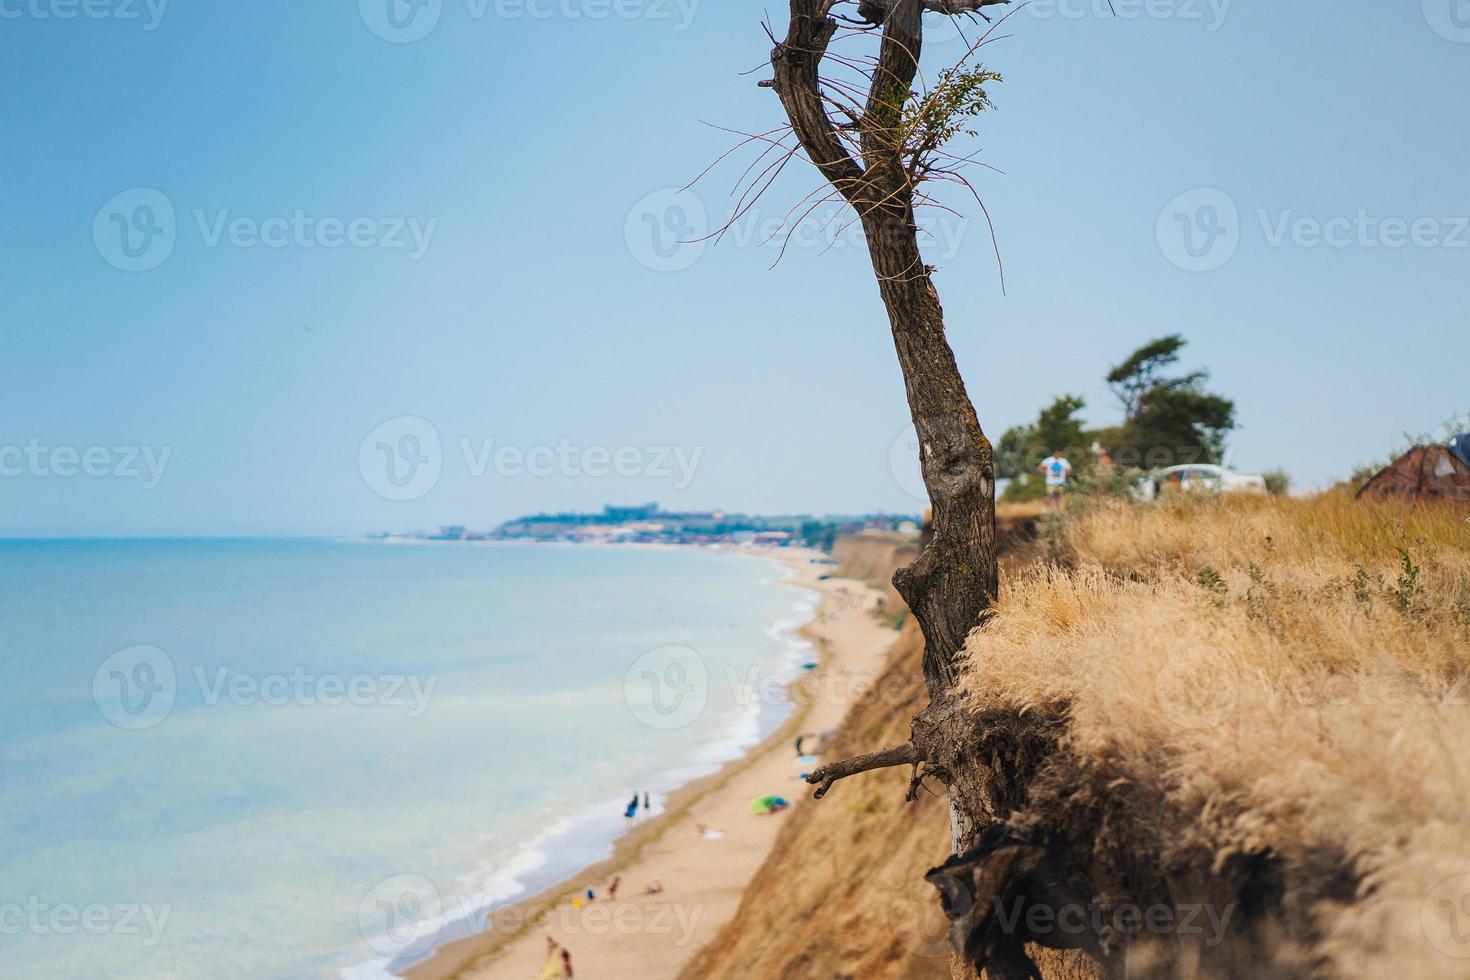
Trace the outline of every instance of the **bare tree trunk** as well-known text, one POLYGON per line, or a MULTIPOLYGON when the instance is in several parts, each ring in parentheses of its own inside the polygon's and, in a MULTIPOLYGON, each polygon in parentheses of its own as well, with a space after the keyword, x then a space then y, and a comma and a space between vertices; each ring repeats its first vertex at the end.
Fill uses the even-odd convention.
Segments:
POLYGON ((894 584, 915 615, 925 636, 924 672, 931 699, 938 699, 956 685, 956 658, 997 592, 994 502, 994 470, 991 444, 982 430, 945 334, 942 308, 920 255, 914 227, 879 214, 863 222, 903 374, 908 404, 919 442, 921 470, 932 508, 932 538, 915 562, 895 574, 894 584))
MULTIPOLYGON (((863 163, 849 154, 826 110, 819 69, 837 25, 830 15, 833 0, 792 0, 788 37, 773 50, 774 87, 806 155, 859 215, 891 329, 920 450, 921 471, 932 506, 932 536, 917 560, 894 575, 894 584, 915 615, 925 637, 924 676, 932 704, 913 723, 912 753, 895 750, 817 771, 811 780, 827 789, 835 779, 873 768, 910 762, 949 783, 955 852, 971 847, 987 820, 983 781, 972 784, 959 772, 970 730, 957 701, 958 659, 970 631, 978 625, 997 591, 993 456, 946 338, 942 308, 920 251, 914 212, 915 177, 906 169, 900 121, 917 71, 922 42, 922 0, 872 0, 859 11, 882 26, 882 38, 859 130, 863 163)), ((987 0, 973 0, 964 6, 977 10, 987 0)))
MULTIPOLYGON (((830 14, 835 0, 792 0, 787 38, 772 51, 773 83, 803 152, 859 216, 890 325, 920 450, 921 471, 932 507, 932 532, 917 560, 894 575, 894 584, 913 612, 925 638, 923 672, 931 703, 912 720, 909 743, 821 767, 809 776, 821 798, 837 780, 885 766, 913 765, 908 797, 912 800, 923 775, 938 777, 948 785, 953 853, 960 856, 975 847, 1009 804, 1006 779, 997 777, 991 760, 977 758, 982 741, 958 689, 964 644, 997 594, 993 450, 981 427, 945 334, 943 310, 920 251, 914 209, 916 184, 922 178, 906 147, 905 116, 921 53, 923 9, 974 10, 1004 0, 863 0, 858 13, 883 29, 862 115, 843 109, 858 137, 860 164, 829 116, 819 68, 838 26, 830 14)), ((950 937, 957 953, 950 964, 955 980, 974 980, 982 955, 970 937, 974 892, 930 876, 946 897, 946 912, 959 927, 950 937)), ((1026 976, 996 961, 999 976, 1026 976)))

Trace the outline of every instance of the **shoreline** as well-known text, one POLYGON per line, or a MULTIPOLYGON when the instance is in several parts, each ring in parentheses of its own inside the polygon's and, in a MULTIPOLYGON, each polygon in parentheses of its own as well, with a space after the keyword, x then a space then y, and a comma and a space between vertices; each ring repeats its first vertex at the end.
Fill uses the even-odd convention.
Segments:
POLYGON ((808 643, 817 668, 797 672, 782 687, 788 715, 764 737, 708 774, 695 777, 663 795, 659 812, 614 837, 610 854, 532 893, 514 898, 489 911, 479 931, 437 944, 425 958, 399 968, 398 975, 411 980, 533 976, 547 956, 544 935, 553 935, 573 953, 575 967, 601 977, 673 975, 732 917, 744 888, 769 852, 784 815, 757 816, 749 812, 748 801, 763 791, 785 796, 796 806, 808 795, 798 776, 792 743, 799 731, 834 728, 851 701, 802 693, 801 687, 864 675, 874 680, 897 634, 881 625, 872 613, 881 595, 862 582, 821 577, 835 566, 814 561, 831 557, 813 549, 750 549, 739 547, 717 549, 775 559, 790 571, 777 583, 819 595, 812 617, 790 632, 808 643), (591 886, 601 897, 612 876, 628 876, 617 902, 603 897, 578 909, 570 903, 591 886), (739 822, 740 831, 712 841, 693 832, 701 816, 718 820, 721 827, 739 822), (650 879, 678 878, 687 865, 699 895, 676 882, 657 895, 641 894, 650 879), (622 960, 634 965, 635 973, 619 967, 622 960), (669 876, 654 873, 667 864, 669 876), (859 643, 852 634, 867 633, 859 643))

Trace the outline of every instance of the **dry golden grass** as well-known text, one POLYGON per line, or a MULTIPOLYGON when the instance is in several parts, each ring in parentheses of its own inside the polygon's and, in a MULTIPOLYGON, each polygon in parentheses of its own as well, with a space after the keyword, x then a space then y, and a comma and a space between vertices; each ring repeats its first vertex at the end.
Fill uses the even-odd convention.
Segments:
POLYGON ((1044 710, 1066 714, 1064 750, 1081 772, 1093 767, 1156 789, 1179 822, 1159 831, 1162 846, 1203 847, 1220 867, 1235 854, 1266 854, 1281 863, 1288 902, 1312 925, 1298 961, 1332 976, 1470 976, 1470 524, 1464 507, 1361 504, 1339 493, 1309 499, 1180 497, 1150 508, 1113 500, 1068 514, 1055 530, 1062 561, 1008 578, 991 623, 970 638, 967 689, 974 705, 988 711, 1044 710), (1354 893, 1344 896, 1321 884, 1339 872, 1354 893))
POLYGON ((996 506, 996 515, 999 520, 1035 519, 1044 515, 1050 510, 1045 499, 1016 503, 1008 503, 998 502, 996 506))
POLYGON ((1145 507, 1116 502, 1090 506, 1078 515, 1066 534, 1082 559, 1125 574, 1169 564, 1197 569, 1205 564, 1314 564, 1322 561, 1355 564, 1395 563, 1401 549, 1456 552, 1463 560, 1470 542, 1470 509, 1462 505, 1403 502, 1373 504, 1356 501, 1349 494, 1331 492, 1304 499, 1231 494, 1216 497, 1191 494, 1169 494, 1157 506, 1145 507))

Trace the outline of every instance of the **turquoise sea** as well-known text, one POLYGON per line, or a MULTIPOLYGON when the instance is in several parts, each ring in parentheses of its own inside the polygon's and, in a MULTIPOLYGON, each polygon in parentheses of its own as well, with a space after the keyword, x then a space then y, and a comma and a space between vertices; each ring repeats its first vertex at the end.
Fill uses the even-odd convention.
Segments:
POLYGON ((632 793, 662 794, 741 752, 778 723, 785 706, 772 702, 770 678, 792 676, 806 653, 791 631, 811 615, 814 595, 778 584, 785 570, 773 560, 742 554, 609 547, 304 540, 0 542, 0 974, 10 977, 383 977, 464 928, 488 907, 549 883, 606 853, 632 793))

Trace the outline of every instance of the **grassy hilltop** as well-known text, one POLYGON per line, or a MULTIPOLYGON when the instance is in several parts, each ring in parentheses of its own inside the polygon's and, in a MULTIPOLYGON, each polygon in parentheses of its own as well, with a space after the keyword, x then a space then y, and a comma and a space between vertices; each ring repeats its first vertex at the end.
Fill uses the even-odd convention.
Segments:
MULTIPOLYGON (((1153 507, 1120 500, 1091 501, 1058 518, 1040 518, 1036 541, 1012 554, 994 615, 968 642, 967 694, 996 755, 997 798, 1011 803, 997 818, 1035 842, 1018 862, 1103 908, 1206 905, 1220 926, 1182 936, 1181 920, 1139 927, 1104 916, 1100 940, 1113 968, 1137 976, 1463 976, 1470 948, 1470 653, 1470 513, 1464 507, 1360 503, 1339 492, 1308 498, 1180 496, 1153 507)), ((733 924, 693 965, 701 976, 735 975, 757 963, 763 976, 948 976, 948 955, 925 872, 947 854, 948 826, 942 799, 902 805, 907 769, 849 779, 826 800, 796 813, 733 924)), ((875 697, 850 715, 834 757, 890 745, 924 700, 913 666, 920 638, 907 636, 875 697)), ((1081 954, 1042 952, 1030 947, 1046 976, 1091 973, 1081 954)), ((1002 907, 1021 885, 991 897, 1002 907)))

